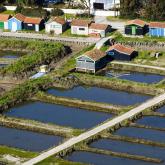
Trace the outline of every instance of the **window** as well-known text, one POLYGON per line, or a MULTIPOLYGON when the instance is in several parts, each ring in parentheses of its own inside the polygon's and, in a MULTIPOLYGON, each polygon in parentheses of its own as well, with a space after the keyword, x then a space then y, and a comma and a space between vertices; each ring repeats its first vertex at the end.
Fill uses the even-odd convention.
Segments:
POLYGON ((114 54, 114 52, 109 52, 108 54, 113 56, 114 54))
POLYGON ((95 63, 92 61, 86 60, 86 62, 91 63, 95 63))
POLYGON ((80 31, 85 31, 85 28, 79 28, 80 31))

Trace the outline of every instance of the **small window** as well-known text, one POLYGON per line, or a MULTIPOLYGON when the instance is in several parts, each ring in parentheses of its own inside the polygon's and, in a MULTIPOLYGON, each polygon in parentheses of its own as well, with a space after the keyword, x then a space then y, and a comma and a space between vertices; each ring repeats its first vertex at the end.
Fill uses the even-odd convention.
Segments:
POLYGON ((108 54, 112 56, 114 56, 114 52, 109 52, 108 54))
POLYGON ((78 59, 78 62, 81 62, 85 60, 78 59))
POLYGON ((80 31, 85 31, 85 28, 79 28, 80 31))
POLYGON ((86 61, 86 62, 93 63, 95 62, 87 60, 86 61))

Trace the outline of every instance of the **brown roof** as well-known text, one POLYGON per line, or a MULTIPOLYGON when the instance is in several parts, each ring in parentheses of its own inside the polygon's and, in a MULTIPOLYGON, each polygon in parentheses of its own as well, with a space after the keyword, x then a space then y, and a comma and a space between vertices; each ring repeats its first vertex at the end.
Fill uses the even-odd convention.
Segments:
POLYGON ((8 20, 11 16, 7 14, 0 14, 0 21, 4 22, 8 20))
POLYGON ((66 22, 64 18, 56 17, 51 20, 54 21, 62 25, 64 25, 66 22))
POLYGON ((106 54, 100 50, 98 49, 94 49, 90 51, 89 51, 83 54, 85 55, 92 59, 92 60, 96 61, 106 56, 106 54))
POLYGON ((109 25, 105 24, 91 23, 90 27, 88 28, 93 29, 102 30, 106 30, 109 25))
POLYGON ((136 25, 137 25, 142 27, 146 25, 147 23, 142 20, 138 19, 134 19, 136 20, 131 20, 127 22, 127 25, 133 25, 131 24, 136 25))
POLYGON ((26 16, 23 15, 19 13, 15 15, 15 18, 23 22, 25 20, 26 16))
POLYGON ((149 25, 149 27, 158 28, 165 28, 165 23, 161 22, 151 22, 149 25))
POLYGON ((42 20, 41 18, 37 18, 27 17, 24 19, 24 23, 38 24, 40 24, 42 20))
POLYGON ((85 20, 79 19, 76 19, 72 20, 72 21, 71 25, 74 26, 82 26, 87 27, 93 22, 90 20, 85 20))
POLYGON ((110 51, 115 49, 116 51, 129 55, 130 55, 136 50, 133 49, 120 44, 116 44, 112 46, 106 51, 110 51))

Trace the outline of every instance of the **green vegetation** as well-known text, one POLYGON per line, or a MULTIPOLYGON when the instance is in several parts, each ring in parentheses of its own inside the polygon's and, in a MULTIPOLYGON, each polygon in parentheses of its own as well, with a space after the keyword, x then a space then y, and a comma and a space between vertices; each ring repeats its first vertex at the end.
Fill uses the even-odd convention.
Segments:
POLYGON ((50 157, 41 162, 36 164, 37 165, 49 165, 53 164, 64 165, 86 165, 84 163, 72 162, 59 158, 54 157, 50 157))
POLYGON ((38 155, 37 154, 37 153, 25 151, 18 149, 5 146, 1 146, 0 144, 0 155, 4 155, 7 154, 20 157, 21 158, 32 158, 38 155))
POLYGON ((124 37, 120 32, 116 32, 114 33, 115 39, 116 41, 123 42, 129 42, 127 41, 136 42, 144 42, 155 43, 156 44, 158 42, 164 42, 165 41, 164 37, 151 37, 147 35, 141 38, 137 37, 132 37, 134 38, 128 37, 124 37))
POLYGON ((165 90, 158 87, 154 84, 150 85, 144 83, 140 83, 131 81, 125 80, 114 78, 110 78, 103 76, 98 76, 86 74, 76 73, 75 74, 80 80, 80 81, 86 85, 93 86, 97 86, 106 88, 110 88, 112 89, 125 91, 129 92, 138 93, 142 94, 153 95, 153 96, 161 93, 165 90))
POLYGON ((53 80, 51 78, 47 77, 42 77, 42 78, 31 80, 29 80, 22 84, 17 86, 17 87, 12 90, 8 92, 3 96, 0 99, 0 110, 1 112, 9 108, 10 107, 14 106, 16 104, 26 100, 31 97, 35 94, 40 90, 47 88, 52 84, 53 80))
POLYGON ((55 62, 59 59, 63 57, 65 54, 65 50, 64 46, 60 43, 51 42, 35 41, 14 40, 10 39, 0 39, 0 48, 10 49, 21 50, 31 50, 31 55, 24 56, 20 58, 14 63, 0 70, 0 73, 4 76, 11 76, 19 78, 27 76, 29 76, 30 73, 34 71, 34 68, 38 67, 43 64, 47 64, 48 65, 53 62, 55 62))
POLYGON ((161 0, 145 0, 147 1, 141 0, 121 0, 120 3, 120 10, 121 18, 140 18, 149 20, 164 21, 165 12, 164 11, 165 5, 165 1, 161 0))

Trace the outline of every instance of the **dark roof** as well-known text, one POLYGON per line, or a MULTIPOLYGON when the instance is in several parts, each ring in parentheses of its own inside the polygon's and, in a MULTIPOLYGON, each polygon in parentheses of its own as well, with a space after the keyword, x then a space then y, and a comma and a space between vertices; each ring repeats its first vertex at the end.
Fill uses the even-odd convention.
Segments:
POLYGON ((4 14, 0 14, 0 21, 4 21, 2 22, 8 21, 8 20, 11 16, 12 15, 4 14))
POLYGON ((137 25, 141 27, 144 27, 147 23, 142 20, 138 19, 134 19, 136 20, 132 20, 128 21, 126 25, 137 25))
POLYGON ((107 54, 102 51, 98 49, 94 49, 90 51, 89 51, 83 54, 86 56, 90 58, 95 61, 97 61, 102 58, 106 56, 106 55, 107 54))
POLYGON ((112 46, 107 50, 107 52, 113 50, 115 50, 122 53, 129 55, 131 55, 135 50, 129 47, 127 47, 123 45, 119 44, 116 44, 112 46))
POLYGON ((149 25, 150 28, 165 28, 165 23, 161 22, 151 22, 149 25))
POLYGON ((24 19, 24 23, 38 24, 40 24, 42 20, 41 18, 27 17, 24 19))
POLYGON ((27 17, 23 15, 19 13, 15 15, 15 17, 18 21, 19 20, 23 22, 25 19, 27 17))
POLYGON ((87 27, 93 22, 90 20, 85 20, 79 19, 76 19, 72 20, 72 21, 71 25, 74 26, 82 26, 87 27))
POLYGON ((106 30, 107 29, 109 25, 105 24, 91 23, 90 27, 88 28, 93 29, 102 30, 106 30))

